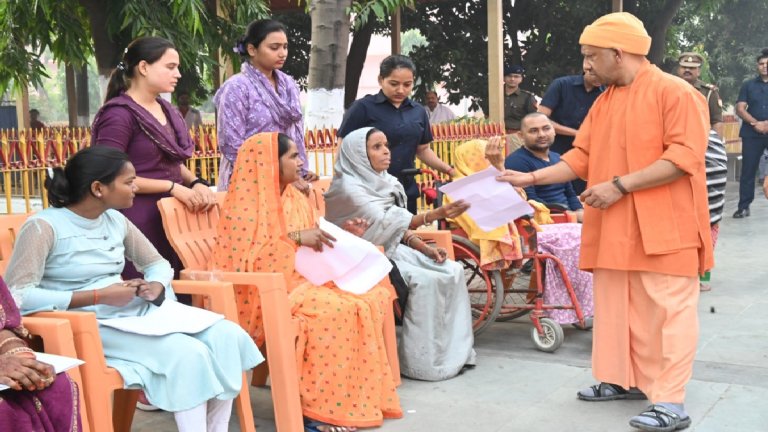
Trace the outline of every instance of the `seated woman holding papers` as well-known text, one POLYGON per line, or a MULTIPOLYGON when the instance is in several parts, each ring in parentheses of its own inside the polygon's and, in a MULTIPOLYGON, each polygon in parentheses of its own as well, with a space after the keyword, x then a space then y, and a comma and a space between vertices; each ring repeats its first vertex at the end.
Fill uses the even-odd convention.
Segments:
POLYGON ((363 218, 370 224, 361 236, 374 244, 384 246, 386 255, 394 261, 410 290, 403 318, 402 340, 398 347, 402 375, 412 378, 431 381, 444 380, 456 376, 468 365, 474 365, 475 358, 471 311, 463 268, 460 264, 446 259, 446 251, 427 244, 412 230, 441 218, 456 217, 469 207, 461 201, 415 216, 406 209, 407 200, 403 187, 396 178, 387 172, 391 157, 386 136, 379 130, 367 127, 353 131, 344 137, 334 169, 335 173, 331 186, 325 196, 327 220, 338 225, 351 218, 363 218))
MULTIPOLYGON (((52 207, 30 216, 19 232, 7 274, 8 283, 24 314, 46 310, 75 310, 95 312, 97 319, 142 316, 157 310, 157 304, 176 301, 171 285, 173 270, 141 232, 117 210, 131 207, 136 192, 135 171, 126 154, 113 148, 99 146, 83 149, 70 158, 65 169, 57 168, 45 183, 52 207), (122 280, 121 274, 127 257, 144 274, 144 279, 122 280)), ((228 431, 232 401, 240 392, 243 372, 261 363, 263 358, 247 334, 235 323, 222 320, 195 334, 174 333, 153 337, 99 325, 107 365, 119 370, 127 388, 143 389, 151 404, 174 413, 179 431, 200 431, 203 424, 208 432, 228 431)))
MULTIPOLYGON (((296 145, 286 134, 262 133, 253 136, 244 142, 238 153, 226 198, 222 207, 214 256, 214 268, 222 271, 277 272, 285 275, 293 314, 301 323, 298 348, 301 403, 307 430, 341 432, 382 425, 383 418, 401 418, 402 411, 384 345, 383 322, 385 309, 392 307, 391 293, 384 287, 372 284, 355 291, 365 293, 358 295, 341 289, 332 281, 319 285, 313 284, 295 270, 298 266, 296 254, 307 252, 306 247, 322 252, 334 246, 336 238, 317 227, 316 215, 306 196, 293 185, 300 177, 302 163, 296 145)), ((263 343, 264 335, 260 302, 255 290, 237 289, 238 310, 241 324, 259 344, 263 343)), ((348 231, 358 232, 365 228, 365 221, 351 218, 343 225, 348 231)))
POLYGON ((55 374, 53 367, 35 359, 35 354, 26 344, 29 333, 21 324, 21 316, 13 298, 4 281, 0 277, 0 385, 7 386, 6 390, 0 392, 0 431, 81 432, 81 423, 78 402, 78 387, 65 373, 55 374))

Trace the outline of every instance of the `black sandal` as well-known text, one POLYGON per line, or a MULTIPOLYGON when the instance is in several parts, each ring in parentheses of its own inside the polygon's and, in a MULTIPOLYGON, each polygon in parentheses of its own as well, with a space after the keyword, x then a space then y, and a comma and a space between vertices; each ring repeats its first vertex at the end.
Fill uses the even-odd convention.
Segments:
POLYGON ((688 428, 691 424, 691 420, 690 416, 683 418, 673 411, 668 409, 661 405, 651 405, 646 410, 630 420, 629 425, 643 431, 654 432, 671 432, 688 428), (640 417, 651 419, 659 425, 652 425, 639 421, 640 417))
POLYGON ((583 394, 582 391, 577 392, 577 397, 581 400, 593 402, 620 400, 640 400, 647 399, 646 395, 641 392, 637 392, 629 391, 620 386, 613 384, 603 382, 599 384, 590 386, 585 392, 591 392, 591 394, 583 394))

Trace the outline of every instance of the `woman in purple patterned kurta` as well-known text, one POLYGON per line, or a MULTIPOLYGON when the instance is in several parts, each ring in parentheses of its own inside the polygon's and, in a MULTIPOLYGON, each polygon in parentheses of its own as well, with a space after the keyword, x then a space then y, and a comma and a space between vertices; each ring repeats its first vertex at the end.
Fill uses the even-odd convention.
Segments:
MULTIPOLYGON (((300 157, 304 163, 304 167, 308 166, 304 141, 304 128, 297 84, 292 77, 280 71, 284 64, 287 56, 288 44, 285 27, 280 22, 273 20, 258 20, 249 24, 245 35, 234 49, 245 59, 241 66, 241 72, 233 76, 224 83, 214 97, 214 102, 217 106, 218 118, 217 128, 219 149, 222 155, 219 169, 218 190, 226 192, 239 147, 244 141, 257 133, 270 132, 281 132, 286 134, 296 143, 300 157)), ((311 181, 317 177, 302 167, 303 180, 311 181)), ((300 188, 306 188, 306 183, 300 182, 300 188)))
MULTIPOLYGON (((215 196, 205 180, 197 178, 183 163, 191 156, 194 147, 183 117, 172 105, 160 97, 160 93, 173 91, 180 76, 178 69, 179 57, 173 43, 161 38, 147 37, 134 40, 127 48, 121 61, 111 76, 105 103, 96 115, 92 127, 92 145, 105 145, 114 147, 128 154, 137 174, 136 183, 138 190, 132 207, 122 211, 152 243, 161 255, 178 271, 181 267, 181 263, 168 241, 163 228, 157 202, 162 197, 172 196, 180 200, 192 211, 205 211, 215 204, 215 196)), ((127 261, 122 277, 129 279, 144 277, 127 261)))

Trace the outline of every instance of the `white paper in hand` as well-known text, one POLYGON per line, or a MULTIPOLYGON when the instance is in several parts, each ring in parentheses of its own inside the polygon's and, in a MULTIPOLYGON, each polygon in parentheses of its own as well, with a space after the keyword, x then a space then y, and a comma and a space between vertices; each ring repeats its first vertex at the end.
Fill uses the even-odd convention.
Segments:
POLYGON ((486 169, 466 177, 454 181, 440 187, 441 191, 450 197, 454 201, 463 200, 471 205, 467 213, 483 231, 490 231, 522 216, 532 214, 534 210, 517 192, 509 183, 498 181, 494 178, 502 174, 495 167, 491 166, 486 169))
POLYGON ((153 336, 160 336, 175 333, 195 334, 201 332, 224 318, 223 315, 200 308, 188 306, 171 300, 165 300, 161 306, 143 316, 117 318, 98 320, 99 324, 127 332, 132 333, 153 336))
MULTIPOLYGON (((35 352, 36 360, 53 366, 55 373, 58 374, 75 367, 84 364, 85 362, 79 359, 51 354, 35 352)), ((9 389, 8 386, 0 384, 0 391, 9 389)))
POLYGON ((359 295, 365 293, 375 286, 388 274, 392 267, 388 259, 373 244, 342 229, 320 217, 319 228, 334 237, 336 241, 333 248, 325 246, 322 252, 318 252, 308 247, 303 246, 298 249, 295 259, 295 270, 316 286, 332 281, 342 290, 359 295))

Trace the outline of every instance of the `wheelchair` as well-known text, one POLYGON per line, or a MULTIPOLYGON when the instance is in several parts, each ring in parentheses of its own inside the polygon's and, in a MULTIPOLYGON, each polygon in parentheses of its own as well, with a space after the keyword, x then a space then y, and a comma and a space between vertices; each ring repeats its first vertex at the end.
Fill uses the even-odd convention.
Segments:
MULTIPOLYGON (((446 220, 438 220, 438 229, 452 232, 454 257, 464 268, 472 311, 474 333, 478 335, 496 321, 509 321, 529 314, 532 322, 531 338, 537 349, 546 352, 555 352, 564 340, 564 333, 560 324, 547 317, 546 311, 556 309, 573 309, 577 317, 576 328, 587 330, 591 328, 591 321, 585 317, 562 262, 555 256, 539 251, 535 226, 531 218, 526 216, 512 222, 520 236, 523 257, 504 269, 487 271, 481 268, 480 250, 478 245, 474 244, 464 230, 446 220), (572 304, 545 304, 543 300, 545 287, 544 272, 546 265, 555 265, 565 284, 572 304)), ((443 183, 433 171, 422 168, 412 170, 414 175, 422 175, 418 180, 423 197, 437 209, 442 204, 442 193, 438 190, 443 183)), ((562 206, 552 205, 550 209, 553 220, 557 223, 573 222, 562 206)))

